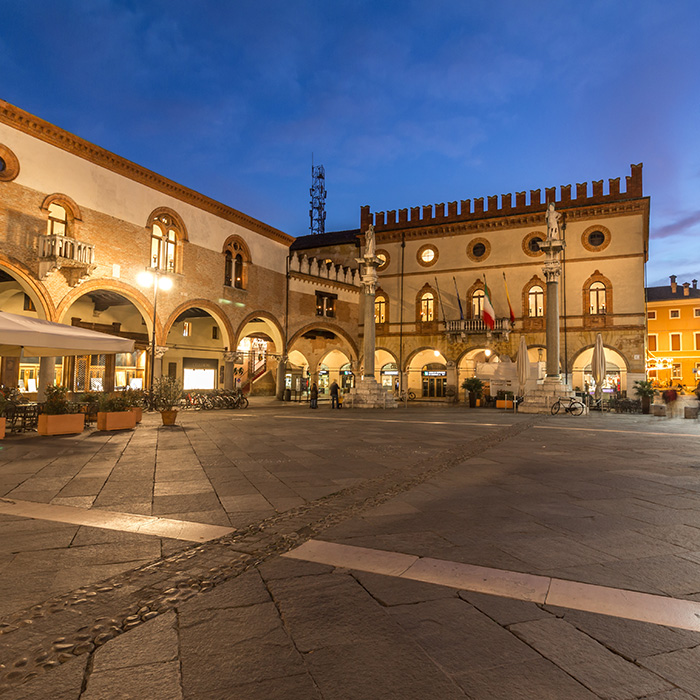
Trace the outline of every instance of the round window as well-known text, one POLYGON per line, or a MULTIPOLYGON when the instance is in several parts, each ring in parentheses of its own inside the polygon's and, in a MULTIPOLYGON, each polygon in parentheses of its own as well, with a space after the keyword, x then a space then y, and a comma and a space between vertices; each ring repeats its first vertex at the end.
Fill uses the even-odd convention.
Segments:
POLYGON ((473 245, 472 252, 475 258, 479 258, 483 257, 486 252, 486 247, 483 243, 479 242, 473 245))
POLYGON ((4 160, 5 159, 0 158, 0 172, 4 171, 6 168, 6 164, 4 160))
POLYGON ((588 242, 590 246, 595 247, 600 247, 605 241, 605 234, 601 231, 596 230, 589 233, 588 238, 588 242))
POLYGON ((428 263, 432 262, 435 256, 435 251, 431 248, 427 248, 421 252, 421 259, 424 263, 428 263))
POLYGON ((540 251, 540 245, 543 241, 543 239, 539 237, 530 238, 527 244, 530 251, 536 253, 540 251))
POLYGON ((387 257, 384 253, 377 253, 377 258, 379 259, 380 263, 380 267, 384 267, 387 263, 388 262, 387 257))

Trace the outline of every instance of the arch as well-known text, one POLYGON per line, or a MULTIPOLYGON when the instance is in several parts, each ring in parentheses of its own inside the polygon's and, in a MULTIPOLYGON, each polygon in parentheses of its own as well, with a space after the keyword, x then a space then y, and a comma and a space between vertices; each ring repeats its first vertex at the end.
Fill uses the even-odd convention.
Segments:
POLYGON ((546 282, 539 277, 536 273, 524 286, 522 292, 522 312, 523 318, 533 322, 536 319, 541 319, 546 317, 546 282), (541 314, 531 315, 531 309, 530 298, 532 287, 540 287, 542 295, 541 304, 541 314))
POLYGON ((600 321, 604 322, 605 316, 613 314, 613 287, 611 281, 597 269, 594 272, 584 283, 582 291, 582 310, 585 322, 600 321), (605 303, 603 312, 591 313, 590 302, 590 297, 591 287, 596 283, 601 283, 605 288, 605 303))
MULTIPOLYGON (((572 359, 571 367, 572 383, 574 387, 579 386, 582 390, 584 386, 585 369, 591 362, 595 343, 591 343, 579 349, 572 359)), ((627 383, 627 378, 630 371, 630 363, 628 359, 619 348, 609 345, 604 342, 604 350, 606 359, 606 363, 616 365, 620 374, 620 390, 625 391, 630 389, 627 383)))
POLYGON ((41 308, 44 320, 56 321, 57 317, 56 309, 50 296, 44 285, 34 279, 33 275, 26 266, 0 253, 0 268, 15 278, 20 285, 30 297, 38 311, 41 308))
POLYGON ((425 283, 423 287, 418 291, 415 302, 416 322, 421 323, 429 323, 437 320, 437 295, 436 291, 429 283, 425 283), (427 304, 424 309, 424 299, 427 303, 427 295, 432 295, 432 304, 427 304))
POLYGON ((491 362, 500 360, 500 354, 492 348, 489 348, 482 345, 480 346, 471 346, 463 351, 457 360, 456 365, 461 370, 466 369, 466 362, 475 362, 482 361, 491 362), (486 353, 487 351, 491 352, 487 357, 486 353))
POLYGON ((378 325, 388 324, 389 322, 390 299, 388 294, 380 287, 376 289, 375 298, 375 324, 378 325), (383 299, 383 309, 379 308, 382 306, 381 302, 383 299))
POLYGON ((234 335, 235 343, 230 349, 235 349, 238 345, 244 336, 243 333, 245 327, 255 318, 261 318, 268 322, 274 329, 278 337, 273 337, 277 350, 281 355, 284 351, 284 331, 282 326, 275 316, 268 312, 260 310, 255 312, 249 313, 239 324, 234 335))
POLYGON ((445 362, 447 361, 443 353, 441 351, 438 359, 434 354, 437 348, 428 346, 422 346, 417 348, 416 348, 409 353, 405 359, 403 367, 401 368, 403 372, 408 372, 412 364, 413 364, 417 357, 424 353, 430 352, 434 362, 441 358, 445 362))
POLYGON ((69 221, 82 221, 82 215, 79 207, 75 201, 66 195, 59 193, 55 193, 45 197, 40 207, 41 211, 48 215, 50 205, 55 203, 65 208, 69 217, 69 221))
POLYGON ((236 234, 228 237, 224 243, 222 252, 225 257, 224 270, 224 285, 241 289, 247 289, 249 268, 251 264, 251 257, 249 247, 243 238, 236 234))
POLYGON ((240 247, 239 251, 242 255, 245 262, 251 263, 252 261, 250 250, 245 240, 239 234, 235 234, 228 237, 225 241, 222 247, 222 253, 224 253, 228 250, 233 250, 234 243, 238 243, 240 247))
POLYGON ((344 329, 332 324, 317 321, 309 324, 297 330, 288 341, 288 349, 306 333, 316 329, 329 331, 335 334, 344 340, 353 352, 353 360, 357 360, 359 357, 358 349, 355 341, 344 329))
POLYGON ((187 309, 195 307, 200 308, 208 312, 222 329, 225 336, 222 340, 222 346, 232 348, 232 341, 234 337, 233 329, 230 321, 223 310, 216 304, 208 300, 200 298, 198 299, 191 299, 181 304, 172 311, 163 327, 161 344, 165 345, 169 334, 177 318, 187 309))
POLYGON ((179 239, 189 242, 188 232, 183 219, 175 210, 165 206, 161 206, 153 210, 147 219, 147 228, 150 230, 152 226, 159 218, 164 216, 170 218, 178 234, 179 239))
POLYGON ((480 291, 484 292, 484 285, 483 280, 477 279, 468 289, 466 293, 467 305, 466 313, 468 319, 480 318, 476 316, 475 317, 474 312, 472 299, 475 292, 480 291))

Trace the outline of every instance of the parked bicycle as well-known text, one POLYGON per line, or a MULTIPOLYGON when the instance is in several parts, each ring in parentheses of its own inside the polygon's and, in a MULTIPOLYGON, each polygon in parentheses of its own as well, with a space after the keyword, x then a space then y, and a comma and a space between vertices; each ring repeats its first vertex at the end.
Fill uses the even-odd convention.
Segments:
POLYGON ((566 399, 559 398, 551 407, 551 411, 552 415, 557 415, 562 408, 565 413, 570 413, 576 416, 583 414, 585 408, 583 403, 574 398, 568 398, 568 404, 566 399))
POLYGON ((412 401, 416 399, 416 394, 412 391, 409 390, 408 392, 404 391, 401 392, 399 396, 399 400, 404 401, 409 400, 407 401, 412 401))

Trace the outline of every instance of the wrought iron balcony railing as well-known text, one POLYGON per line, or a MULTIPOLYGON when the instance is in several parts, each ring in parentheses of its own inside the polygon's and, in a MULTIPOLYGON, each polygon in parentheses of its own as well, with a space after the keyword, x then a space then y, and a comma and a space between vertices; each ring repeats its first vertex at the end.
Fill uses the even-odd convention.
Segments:
MULTIPOLYGON (((486 333, 491 331, 482 319, 466 319, 464 320, 446 320, 444 323, 446 333, 458 333, 462 334, 471 333, 486 333)), ((493 332, 511 332, 511 323, 509 318, 501 318, 495 320, 493 332)))

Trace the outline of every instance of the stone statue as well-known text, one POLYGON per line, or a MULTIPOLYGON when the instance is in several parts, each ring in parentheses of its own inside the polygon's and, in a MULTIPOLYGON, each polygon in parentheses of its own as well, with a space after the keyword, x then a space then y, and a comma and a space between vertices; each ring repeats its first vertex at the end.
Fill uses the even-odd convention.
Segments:
POLYGON ((375 235, 374 226, 370 225, 365 235, 365 257, 374 257, 376 250, 375 235))
POLYGON ((548 238, 555 239, 561 238, 560 226, 562 218, 562 214, 555 211, 554 203, 550 203, 547 210, 546 217, 548 233, 548 238))

